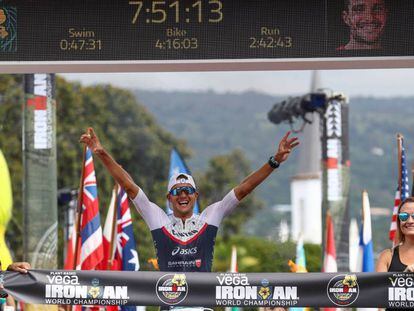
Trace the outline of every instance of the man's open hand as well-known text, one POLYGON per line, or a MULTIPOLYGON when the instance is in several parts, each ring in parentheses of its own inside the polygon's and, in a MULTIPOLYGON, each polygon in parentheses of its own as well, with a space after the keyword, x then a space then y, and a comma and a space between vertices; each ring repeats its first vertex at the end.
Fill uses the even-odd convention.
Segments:
POLYGON ((289 138, 290 133, 292 132, 288 131, 279 143, 278 149, 274 157, 277 162, 281 163, 285 161, 289 156, 291 152, 299 143, 298 138, 296 137, 289 138))

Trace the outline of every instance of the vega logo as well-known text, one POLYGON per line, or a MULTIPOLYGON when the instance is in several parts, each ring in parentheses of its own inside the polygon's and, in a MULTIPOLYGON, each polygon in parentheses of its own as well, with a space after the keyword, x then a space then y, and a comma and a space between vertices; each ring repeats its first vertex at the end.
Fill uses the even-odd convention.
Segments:
POLYGON ((127 303, 129 299, 127 286, 102 286, 97 278, 92 278, 90 285, 82 284, 81 283, 78 276, 72 272, 67 272, 73 274, 65 274, 57 270, 46 277, 49 284, 45 284, 45 304, 100 304, 104 305, 113 304, 123 304, 127 303))
POLYGON ((388 301, 389 307, 393 309, 397 309, 408 308, 412 310, 414 306, 414 278, 410 274, 404 273, 398 273, 391 275, 393 276, 388 278, 390 282, 388 286, 388 301))
POLYGON ((0 52, 17 52, 17 10, 15 7, 3 6, 0 5, 0 52))

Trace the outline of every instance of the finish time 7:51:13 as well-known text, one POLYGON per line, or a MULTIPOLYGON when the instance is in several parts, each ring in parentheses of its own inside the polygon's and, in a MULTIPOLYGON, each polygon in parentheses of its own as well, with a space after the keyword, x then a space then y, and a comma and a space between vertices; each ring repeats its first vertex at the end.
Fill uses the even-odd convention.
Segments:
POLYGON ((218 23, 222 22, 224 17, 223 12, 223 2, 219 0, 197 1, 189 3, 187 1, 185 6, 182 1, 178 0, 170 3, 166 1, 154 1, 148 0, 146 1, 129 1, 129 5, 134 8, 133 15, 131 21, 132 24, 136 24, 142 21, 148 24, 161 24, 170 21, 177 23, 194 23, 192 22, 201 23, 205 22, 212 23, 218 23))

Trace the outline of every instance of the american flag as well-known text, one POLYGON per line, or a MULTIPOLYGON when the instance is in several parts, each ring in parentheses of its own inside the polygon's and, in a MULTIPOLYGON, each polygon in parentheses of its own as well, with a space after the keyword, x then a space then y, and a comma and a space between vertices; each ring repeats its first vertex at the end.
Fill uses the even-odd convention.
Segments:
POLYGON ((394 242, 395 242, 397 226, 397 221, 398 207, 401 202, 410 196, 409 191, 408 176, 408 172, 406 162, 405 150, 403 142, 403 138, 401 136, 401 167, 398 169, 401 169, 401 181, 398 182, 397 190, 395 196, 393 211, 392 219, 389 234, 389 239, 394 242), (401 189, 398 188, 401 183, 401 189))
POLYGON ((97 187, 94 167, 91 149, 87 148, 86 149, 84 168, 84 178, 82 184, 83 189, 82 198, 81 235, 81 241, 80 264, 82 270, 93 270, 103 259, 102 232, 100 220, 98 199, 97 192, 97 187))

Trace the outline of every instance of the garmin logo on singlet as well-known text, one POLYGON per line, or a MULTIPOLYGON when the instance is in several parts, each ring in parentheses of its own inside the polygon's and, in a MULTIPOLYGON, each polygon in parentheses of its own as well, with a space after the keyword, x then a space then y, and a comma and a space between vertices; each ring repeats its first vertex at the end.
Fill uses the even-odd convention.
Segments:
POLYGON ((195 247, 187 249, 180 248, 178 245, 176 248, 175 247, 171 253, 172 257, 173 256, 180 254, 178 255, 193 255, 197 253, 197 247, 195 247))
POLYGON ((389 277, 390 285, 391 285, 388 289, 388 303, 390 308, 414 308, 414 278, 406 274, 399 273, 397 274, 393 274, 392 277, 389 277))

